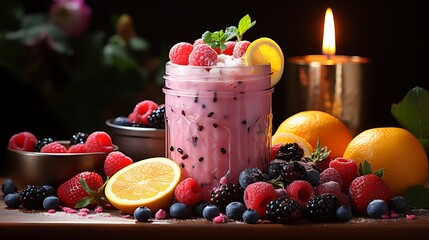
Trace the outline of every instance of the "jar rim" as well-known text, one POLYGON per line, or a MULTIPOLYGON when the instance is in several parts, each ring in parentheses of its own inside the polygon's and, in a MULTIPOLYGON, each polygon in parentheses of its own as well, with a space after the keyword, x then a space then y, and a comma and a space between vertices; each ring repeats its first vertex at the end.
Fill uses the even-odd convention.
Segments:
POLYGON ((201 66, 183 65, 175 64, 170 61, 168 61, 165 66, 166 66, 165 73, 167 75, 188 75, 190 72, 183 72, 183 70, 187 70, 192 71, 193 74, 200 75, 212 75, 210 72, 218 72, 213 75, 218 75, 220 71, 223 75, 235 75, 235 76, 243 74, 244 75, 250 74, 255 75, 264 75, 266 74, 271 75, 272 73, 270 64, 259 65, 255 66, 240 65, 234 66, 201 66))

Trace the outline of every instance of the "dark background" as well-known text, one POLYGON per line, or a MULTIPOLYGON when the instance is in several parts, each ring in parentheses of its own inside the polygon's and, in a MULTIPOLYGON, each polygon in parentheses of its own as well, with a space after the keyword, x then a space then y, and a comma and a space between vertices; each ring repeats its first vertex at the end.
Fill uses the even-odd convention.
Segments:
MULTIPOLYGON (((216 31, 231 25, 236 25, 241 17, 248 13, 257 24, 245 34, 245 39, 252 40, 264 36, 272 38, 280 45, 286 58, 296 56, 321 53, 324 16, 327 8, 331 7, 334 14, 336 30, 336 54, 341 55, 356 55, 369 58, 371 62, 371 70, 364 96, 369 104, 364 107, 368 117, 365 128, 398 125, 390 113, 391 104, 399 102, 412 87, 419 86, 429 89, 428 67, 429 63, 428 49, 429 15, 423 1, 369 1, 365 0, 337 1, 318 1, 314 0, 302 1, 229 1, 225 2, 177 1, 139 1, 135 0, 107 1, 87 0, 87 4, 91 6, 93 13, 89 30, 100 29, 113 33, 112 22, 112 15, 127 13, 133 17, 136 31, 150 42, 152 56, 159 56, 165 53, 166 49, 180 41, 192 42, 207 30, 216 31)), ((18 132, 29 131, 39 136, 51 136, 55 138, 68 138, 72 132, 80 129, 68 129, 60 122, 56 121, 55 115, 48 110, 31 90, 15 84, 13 79, 0 69, 2 117, 0 146, 6 150, 9 137, 18 132)), ((273 97, 273 130, 288 116, 285 92, 287 72, 285 72, 281 83, 275 90, 273 97)), ((46 11, 51 2, 47 0, 24 0, 27 12, 46 11)), ((1 151, 0 160, 0 175, 5 173, 5 151, 1 151)), ((163 94, 160 87, 152 93, 163 99, 163 94)), ((103 122, 100 122, 99 130, 103 127, 103 122)), ((131 104, 124 112, 132 108, 131 104)))

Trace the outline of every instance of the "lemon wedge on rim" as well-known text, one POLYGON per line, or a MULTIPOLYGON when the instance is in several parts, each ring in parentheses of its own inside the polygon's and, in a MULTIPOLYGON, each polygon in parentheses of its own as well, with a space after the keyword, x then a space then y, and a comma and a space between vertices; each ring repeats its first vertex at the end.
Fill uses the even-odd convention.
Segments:
POLYGON ((284 56, 282 51, 279 45, 273 40, 267 37, 262 37, 250 43, 245 54, 244 58, 246 65, 251 66, 255 66, 259 65, 270 64, 272 72, 271 79, 271 85, 272 87, 278 83, 282 76, 284 69, 284 56))

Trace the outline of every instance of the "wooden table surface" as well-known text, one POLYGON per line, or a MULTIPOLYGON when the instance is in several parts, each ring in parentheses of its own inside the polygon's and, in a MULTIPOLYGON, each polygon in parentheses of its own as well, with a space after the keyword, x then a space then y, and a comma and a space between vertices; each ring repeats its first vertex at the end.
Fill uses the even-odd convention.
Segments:
POLYGON ((359 218, 354 219, 348 223, 333 223, 325 224, 303 223, 289 225, 275 224, 267 222, 263 222, 256 224, 247 224, 235 221, 224 223, 213 223, 203 219, 177 220, 154 220, 144 223, 136 222, 132 217, 128 218, 119 211, 115 210, 107 210, 102 213, 90 212, 86 217, 60 211, 52 214, 42 210, 38 211, 29 211, 22 209, 9 209, 1 198, 0 203, 0 239, 33 239, 66 238, 86 239, 90 238, 101 239, 182 239, 186 238, 211 239, 286 239, 345 239, 349 240, 356 239, 362 240, 371 239, 425 239, 429 239, 429 215, 427 211, 417 215, 416 220, 408 220, 404 217, 395 219, 380 220, 359 218))

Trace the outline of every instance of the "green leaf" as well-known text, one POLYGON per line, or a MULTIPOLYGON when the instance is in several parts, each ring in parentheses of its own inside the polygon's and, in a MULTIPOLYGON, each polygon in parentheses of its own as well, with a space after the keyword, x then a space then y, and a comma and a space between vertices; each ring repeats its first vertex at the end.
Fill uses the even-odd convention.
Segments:
POLYGON ((429 189, 423 186, 419 185, 415 185, 408 188, 404 193, 404 197, 406 200, 409 207, 414 208, 420 209, 429 208, 429 189))
POLYGON ((392 104, 391 108, 391 112, 394 117, 397 121, 401 127, 405 128, 418 138, 425 149, 427 154, 429 154, 429 92, 423 88, 416 86, 407 93, 403 100, 396 104, 392 104))
POLYGON ((77 209, 85 207, 93 203, 93 198, 89 197, 86 197, 81 199, 76 203, 75 208, 77 208, 77 209))
POLYGON ((95 193, 96 192, 89 188, 89 187, 85 179, 81 177, 80 179, 79 177, 79 181, 85 191, 91 196, 93 196, 95 193))
POLYGON ((241 41, 243 38, 244 33, 256 24, 256 21, 254 21, 252 22, 250 17, 249 14, 247 14, 239 21, 238 28, 238 33, 237 37, 238 41, 241 41))

